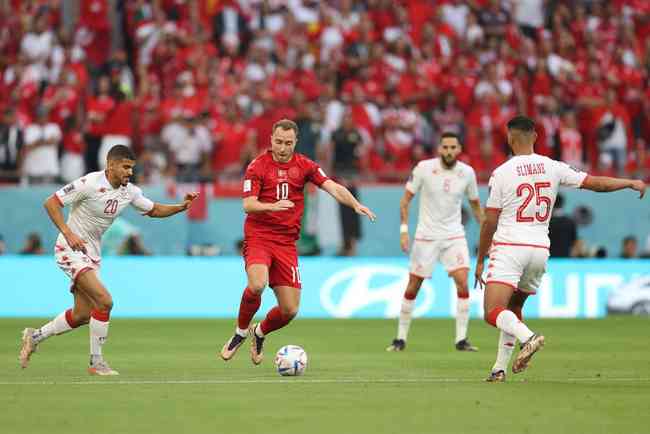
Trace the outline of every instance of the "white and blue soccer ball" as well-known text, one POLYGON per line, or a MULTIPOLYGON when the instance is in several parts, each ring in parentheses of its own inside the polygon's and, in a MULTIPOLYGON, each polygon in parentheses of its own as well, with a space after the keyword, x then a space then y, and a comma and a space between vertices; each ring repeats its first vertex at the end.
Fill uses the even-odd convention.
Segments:
POLYGON ((307 354, 302 347, 295 345, 286 345, 279 349, 275 357, 274 363, 279 374, 283 376, 298 376, 303 375, 306 369, 308 360, 307 354))

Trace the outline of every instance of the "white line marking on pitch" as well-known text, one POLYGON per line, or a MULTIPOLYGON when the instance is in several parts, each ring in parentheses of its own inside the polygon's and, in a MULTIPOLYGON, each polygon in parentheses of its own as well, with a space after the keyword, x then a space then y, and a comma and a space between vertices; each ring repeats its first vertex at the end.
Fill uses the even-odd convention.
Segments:
MULTIPOLYGON (((237 384, 345 384, 360 384, 364 383, 377 384, 429 383, 481 383, 482 379, 458 378, 383 379, 361 378, 320 379, 296 378, 279 378, 275 379, 215 379, 193 380, 136 380, 97 381, 82 380, 76 381, 63 380, 59 381, 55 380, 28 381, 18 382, 0 381, 0 386, 17 385, 176 385, 204 385, 216 384, 220 385, 237 384)), ((582 378, 542 378, 509 380, 510 383, 557 383, 571 383, 588 382, 601 383, 632 382, 645 383, 650 382, 650 378, 628 378, 584 377, 582 378)))

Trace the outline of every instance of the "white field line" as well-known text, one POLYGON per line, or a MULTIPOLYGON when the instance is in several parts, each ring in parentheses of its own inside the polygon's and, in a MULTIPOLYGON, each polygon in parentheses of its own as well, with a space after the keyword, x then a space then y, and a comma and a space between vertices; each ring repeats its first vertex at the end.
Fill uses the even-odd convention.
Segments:
MULTIPOLYGON (((191 380, 175 379, 147 380, 143 379, 121 380, 108 379, 100 380, 54 380, 46 379, 27 381, 0 381, 0 386, 21 385, 209 385, 266 384, 404 384, 427 383, 431 384, 458 383, 482 383, 482 378, 414 378, 398 379, 392 378, 388 379, 374 378, 320 378, 286 377, 273 379, 269 378, 245 379, 203 379, 191 380)), ((650 383, 650 378, 616 377, 586 377, 568 378, 556 377, 552 378, 518 379, 508 378, 507 383, 598 383, 602 384, 615 383, 650 383)))

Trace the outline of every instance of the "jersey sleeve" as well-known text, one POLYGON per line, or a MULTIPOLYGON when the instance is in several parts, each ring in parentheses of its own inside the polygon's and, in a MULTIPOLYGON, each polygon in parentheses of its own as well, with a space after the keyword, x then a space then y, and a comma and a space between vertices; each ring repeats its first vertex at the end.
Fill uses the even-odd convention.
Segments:
POLYGON ((82 201, 88 197, 88 192, 92 190, 90 187, 90 181, 86 177, 82 177, 63 187, 54 193, 54 196, 62 207, 82 201))
POLYGON ((470 168, 469 171, 469 180, 465 192, 469 200, 474 201, 479 199, 478 187, 477 182, 477 178, 474 170, 470 168))
POLYGON ((307 180, 312 183, 319 187, 326 181, 329 179, 329 178, 321 167, 314 161, 309 160, 309 166, 307 180))
POLYGON ((132 196, 131 205, 142 214, 144 215, 148 213, 152 210, 154 206, 154 202, 148 198, 144 196, 141 189, 135 186, 131 186, 132 190, 132 196))
POLYGON ((247 168, 245 174, 243 183, 242 198, 250 197, 253 196, 258 197, 261 190, 262 179, 262 175, 260 172, 261 163, 253 161, 247 168))
POLYGON ((503 195, 501 186, 498 179, 494 173, 490 178, 489 183, 489 193, 488 198, 486 204, 486 209, 494 209, 501 210, 503 207, 503 195))
POLYGON ((560 185, 573 188, 579 188, 582 184, 588 175, 588 174, 563 162, 556 161, 555 164, 556 170, 556 174, 560 185))
POLYGON ((413 194, 417 194, 421 187, 423 178, 422 177, 422 171, 419 163, 413 170, 405 186, 406 190, 407 190, 413 194))

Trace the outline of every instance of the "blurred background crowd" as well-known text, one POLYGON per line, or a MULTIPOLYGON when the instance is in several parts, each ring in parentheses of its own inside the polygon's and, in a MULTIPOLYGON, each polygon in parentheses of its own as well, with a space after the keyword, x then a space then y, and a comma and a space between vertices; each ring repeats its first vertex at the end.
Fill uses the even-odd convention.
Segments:
POLYGON ((140 158, 136 182, 153 185, 174 179, 180 181, 238 182, 247 162, 268 146, 271 125, 283 116, 296 120, 301 128, 298 149, 349 182, 403 182, 416 161, 433 154, 440 133, 450 130, 463 136, 464 159, 474 166, 482 182, 508 155, 503 125, 515 112, 531 115, 539 125, 537 151, 595 173, 650 176, 650 2, 646 0, 400 0, 326 0, 0 0, 0 183, 65 182, 102 167, 107 150, 116 143, 131 145, 140 158))

